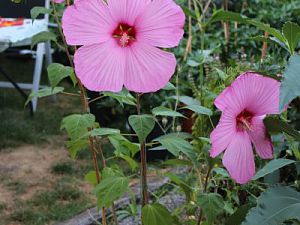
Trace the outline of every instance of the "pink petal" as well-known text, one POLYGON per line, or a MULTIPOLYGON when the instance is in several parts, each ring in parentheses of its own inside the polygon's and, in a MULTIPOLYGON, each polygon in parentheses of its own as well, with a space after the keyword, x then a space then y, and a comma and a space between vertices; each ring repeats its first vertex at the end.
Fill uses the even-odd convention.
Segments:
POLYGON ((232 139, 235 135, 236 131, 236 122, 234 114, 230 112, 226 111, 227 112, 223 112, 219 123, 215 129, 213 131, 210 136, 212 147, 210 151, 210 155, 211 157, 215 157, 225 150, 232 140, 232 139))
POLYGON ((147 7, 143 13, 139 15, 136 21, 137 40, 142 41, 157 47, 162 47, 166 48, 178 46, 180 41, 183 36, 184 32, 183 28, 185 20, 185 15, 181 8, 172 0, 153 0, 147 7))
POLYGON ((120 23, 124 23, 128 25, 134 25, 134 23, 138 15, 142 13, 147 6, 151 1, 152 0, 108 0, 109 12, 110 10, 111 15, 115 22, 120 23))
POLYGON ((252 120, 251 124, 252 124, 250 132, 249 131, 250 138, 254 145, 257 153, 262 159, 269 159, 273 158, 273 147, 270 136, 268 135, 262 119, 258 117, 254 117, 252 120))
POLYGON ((231 142, 227 148, 224 154, 223 159, 223 164, 227 169, 234 180, 238 183, 242 184, 246 183, 254 176, 255 172, 255 166, 253 153, 251 143, 248 134, 245 132, 237 132, 235 136, 233 137, 231 142))
POLYGON ((112 37, 112 33, 117 25, 111 18, 107 5, 105 4, 103 0, 86 0, 82 1, 76 1, 74 5, 68 7, 64 12, 62 20, 62 24, 63 30, 66 40, 69 45, 85 45, 101 43, 107 40, 112 37))
POLYGON ((104 43, 85 46, 79 48, 75 55, 74 61, 75 63, 75 70, 77 75, 85 87, 90 90, 95 91, 108 91, 117 92, 121 90, 123 85, 124 80, 125 62, 125 52, 117 44, 113 39, 104 43))
POLYGON ((240 113, 244 108, 245 110, 245 103, 238 101, 236 94, 234 92, 232 87, 234 83, 232 83, 231 86, 228 87, 215 99, 214 103, 219 110, 224 111, 229 109, 233 110, 236 114, 240 113))
POLYGON ((253 113, 257 116, 261 116, 267 114, 278 114, 279 103, 279 99, 280 83, 272 78, 267 77, 251 72, 245 72, 238 77, 231 85, 231 86, 226 89, 221 94, 215 101, 215 105, 222 111, 229 107, 233 108, 238 111, 239 109, 243 110, 244 108, 253 113))
POLYGON ((129 90, 141 93, 154 92, 164 87, 167 83, 175 71, 176 65, 176 60, 174 55, 172 54, 146 44, 138 42, 134 42, 130 47, 126 48, 126 55, 127 59, 125 81, 125 87, 129 90))

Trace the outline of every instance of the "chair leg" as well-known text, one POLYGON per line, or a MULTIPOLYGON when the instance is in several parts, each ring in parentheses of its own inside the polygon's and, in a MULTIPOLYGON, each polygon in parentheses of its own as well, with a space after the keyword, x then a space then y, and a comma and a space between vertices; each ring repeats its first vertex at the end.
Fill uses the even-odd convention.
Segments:
MULTIPOLYGON (((47 42, 45 42, 45 53, 46 63, 46 67, 47 67, 54 62, 53 61, 51 50, 51 42, 49 41, 47 42)), ((57 96, 56 95, 52 95, 51 97, 53 101, 56 101, 57 100, 57 96)), ((48 80, 49 85, 50 87, 50 83, 48 80)))
MULTIPOLYGON (((41 77, 42 70, 43 64, 43 58, 45 51, 45 43, 39 43, 37 46, 36 56, 34 72, 33 77, 33 85, 32 92, 37 92, 39 89, 41 77)), ((32 99, 32 101, 33 111, 35 112, 37 108, 37 103, 38 99, 36 97, 32 99)))
POLYGON ((49 41, 45 43, 45 49, 46 65, 48 66, 53 62, 51 50, 51 45, 50 41, 49 41))

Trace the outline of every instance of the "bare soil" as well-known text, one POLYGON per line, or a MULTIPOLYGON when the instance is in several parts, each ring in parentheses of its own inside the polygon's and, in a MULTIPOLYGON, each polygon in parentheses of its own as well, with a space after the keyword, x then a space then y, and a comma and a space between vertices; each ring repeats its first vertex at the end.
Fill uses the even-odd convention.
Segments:
MULTIPOLYGON (((51 173, 51 166, 55 163, 65 160, 70 160, 68 152, 63 146, 63 143, 59 145, 49 143, 38 146, 32 145, 26 145, 12 149, 5 149, 0 152, 0 204, 5 205, 5 208, 1 211, 0 209, 0 221, 1 219, 1 213, 4 215, 8 215, 12 213, 16 207, 17 202, 20 200, 29 200, 39 191, 50 190, 52 187, 61 176, 51 173), (17 195, 15 189, 23 186, 24 188, 17 195), (12 187, 8 184, 16 184, 12 187)), ((80 190, 89 195, 91 191, 91 186, 84 182, 83 182, 78 185, 80 190)), ((19 224, 14 222, 9 225, 19 224)))

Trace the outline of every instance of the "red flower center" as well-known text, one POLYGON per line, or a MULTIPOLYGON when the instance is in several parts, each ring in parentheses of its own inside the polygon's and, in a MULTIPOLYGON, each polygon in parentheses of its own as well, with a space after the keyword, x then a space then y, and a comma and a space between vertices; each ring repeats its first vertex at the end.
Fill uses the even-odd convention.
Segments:
POLYGON ((242 111, 236 118, 237 128, 238 131, 251 130, 251 124, 253 116, 254 116, 253 113, 250 112, 246 110, 242 111))
POLYGON ((120 23, 118 27, 117 27, 113 33, 113 37, 116 38, 116 39, 118 43, 121 47, 126 47, 135 41, 136 32, 134 27, 127 24, 121 23, 120 23))

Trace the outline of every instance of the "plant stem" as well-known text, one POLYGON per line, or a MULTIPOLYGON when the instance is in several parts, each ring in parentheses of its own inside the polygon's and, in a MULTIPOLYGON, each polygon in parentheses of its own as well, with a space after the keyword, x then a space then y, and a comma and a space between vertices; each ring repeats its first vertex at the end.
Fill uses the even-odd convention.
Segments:
POLYGON ((80 94, 65 92, 61 92, 61 94, 66 95, 77 97, 81 97, 81 95, 80 94))
MULTIPOLYGON (((204 186, 203 193, 206 193, 208 184, 209 177, 210 177, 211 170, 210 166, 209 168, 206 175, 205 180, 204 186)), ((197 223, 197 225, 200 225, 202 220, 203 215, 203 211, 204 210, 200 209, 200 213, 197 223)))
MULTIPOLYGON (((186 61, 189 53, 191 52, 192 48, 192 18, 190 15, 188 18, 189 23, 188 24, 188 38, 186 48, 185 47, 184 61, 186 61)), ((188 0, 188 7, 190 11, 191 9, 191 0, 188 0)))
MULTIPOLYGON (((141 187, 142 202, 142 206, 144 206, 148 204, 149 202, 148 190, 147 183, 147 166, 146 149, 145 142, 141 143, 140 142, 141 147, 140 151, 141 157, 141 165, 140 169, 141 177, 141 183, 142 189, 141 187)), ((141 109, 140 100, 141 95, 139 94, 137 94, 137 111, 138 115, 141 115, 141 112, 140 107, 141 109)))
MULTIPOLYGON (((103 151, 101 144, 101 142, 99 142, 98 146, 100 158, 102 162, 103 168, 106 168, 107 164, 106 166, 106 161, 103 151)), ((118 222, 116 214, 116 209, 113 201, 112 206, 112 214, 115 225, 118 225, 118 222)))
POLYGON ((89 101, 88 104, 90 104, 105 97, 107 96, 100 96, 98 97, 97 97, 89 101))
MULTIPOLYGON (((59 18, 58 18, 56 9, 55 4, 53 0, 51 0, 51 3, 53 8, 53 12, 55 20, 58 25, 59 32, 63 41, 64 46, 70 65, 74 68, 75 68, 73 60, 69 51, 67 43, 65 37, 63 33, 61 24, 59 18)), ((97 161, 96 152, 92 138, 89 138, 89 143, 93 160, 93 165, 95 170, 97 181, 97 183, 100 183, 100 177, 98 165, 97 161)), ((80 94, 82 106, 85 111, 89 113, 90 112, 89 107, 89 105, 86 96, 85 89, 80 81, 76 75, 77 83, 78 81, 78 86, 80 90, 80 94)), ((105 208, 102 208, 102 225, 106 225, 106 217, 105 208)), ((70 6, 70 1, 66 0, 67 5, 70 6)), ((75 45, 74 50, 75 52, 77 49, 75 45)))
MULTIPOLYGON (((100 177, 98 165, 96 154, 97 150, 96 152, 95 145, 93 137, 89 137, 89 143, 91 151, 91 153, 93 161, 93 165, 95 170, 97 182, 99 185, 100 181, 100 177)), ((104 206, 102 209, 102 224, 105 225, 107 224, 106 218, 106 214, 104 206)))

